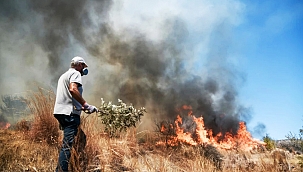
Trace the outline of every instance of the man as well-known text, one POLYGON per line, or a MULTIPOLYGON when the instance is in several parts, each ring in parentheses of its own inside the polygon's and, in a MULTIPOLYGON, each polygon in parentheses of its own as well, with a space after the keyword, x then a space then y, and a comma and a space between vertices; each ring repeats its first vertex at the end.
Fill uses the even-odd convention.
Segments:
POLYGON ((75 56, 71 61, 71 67, 68 71, 61 75, 58 82, 55 105, 54 108, 54 116, 58 121, 63 130, 64 134, 63 140, 62 147, 59 154, 58 163, 56 171, 68 171, 68 165, 71 154, 71 148, 79 127, 80 123, 80 115, 82 110, 88 113, 92 113, 97 111, 96 107, 88 104, 82 96, 83 89, 82 86, 82 76, 88 74, 88 66, 82 57, 75 56))

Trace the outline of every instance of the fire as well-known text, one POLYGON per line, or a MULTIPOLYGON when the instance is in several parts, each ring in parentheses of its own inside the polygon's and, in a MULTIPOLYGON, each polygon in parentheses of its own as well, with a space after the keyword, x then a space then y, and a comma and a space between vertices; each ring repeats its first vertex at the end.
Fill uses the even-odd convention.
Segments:
MULTIPOLYGON (((194 122, 196 126, 194 133, 190 132, 185 132, 182 127, 182 123, 183 123, 182 119, 179 114, 175 122, 175 136, 170 136, 166 143, 166 144, 173 146, 177 145, 182 142, 190 145, 209 144, 217 148, 222 149, 238 149, 246 151, 249 151, 259 147, 266 144, 265 143, 256 139, 252 138, 251 134, 247 130, 246 126, 244 122, 239 122, 239 128, 236 134, 232 134, 231 132, 228 132, 223 135, 221 132, 213 136, 213 131, 205 129, 203 117, 196 118, 196 117, 192 115, 192 111, 190 106, 183 106, 182 109, 189 110, 188 115, 194 122)), ((160 131, 163 133, 168 129, 163 124, 160 131)), ((165 144, 165 143, 161 142, 157 142, 158 145, 165 144)))
POLYGON ((182 118, 179 116, 177 116, 177 118, 175 122, 176 126, 177 126, 176 131, 177 136, 177 140, 188 143, 192 145, 196 145, 197 144, 193 139, 191 136, 191 134, 187 132, 183 132, 183 129, 179 127, 178 123, 181 123, 182 125, 182 118))
POLYGON ((4 122, 0 122, 0 129, 7 129, 12 125, 10 123, 4 122))

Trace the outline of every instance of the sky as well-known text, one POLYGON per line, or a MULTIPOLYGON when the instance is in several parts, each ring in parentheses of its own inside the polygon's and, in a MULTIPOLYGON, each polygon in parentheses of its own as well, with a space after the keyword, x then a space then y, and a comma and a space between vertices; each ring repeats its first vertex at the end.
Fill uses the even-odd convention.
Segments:
POLYGON ((281 139, 291 133, 298 135, 299 131, 302 127, 303 113, 303 109, 302 105, 303 101, 303 79, 303 32, 303 4, 299 1, 290 1, 260 2, 248 2, 247 9, 247 14, 246 21, 235 31, 239 31, 243 42, 242 48, 244 49, 243 53, 245 57, 242 69, 246 74, 246 82, 241 93, 242 100, 253 108, 253 115, 252 124, 263 123, 266 127, 266 132, 270 136, 276 139, 281 139))
POLYGON ((297 135, 303 124, 303 13, 303 2, 299 0, 256 1, 244 0, 199 0, 188 1, 184 0, 150 1, 145 0, 81 1, 75 3, 44 1, 5 1, 0 2, 0 85, 2 89, 0 95, 15 94, 23 94, 37 85, 55 90, 58 77, 68 68, 72 57, 77 55, 84 56, 89 66, 89 75, 84 78, 85 94, 87 101, 98 104, 100 97, 113 101, 119 98, 147 108, 149 112, 149 119, 176 116, 176 109, 184 104, 191 105, 197 115, 203 116, 207 126, 216 130, 222 129, 228 131, 237 127, 238 121, 245 121, 253 136, 260 139, 267 134, 274 139, 284 139, 290 132, 297 135))

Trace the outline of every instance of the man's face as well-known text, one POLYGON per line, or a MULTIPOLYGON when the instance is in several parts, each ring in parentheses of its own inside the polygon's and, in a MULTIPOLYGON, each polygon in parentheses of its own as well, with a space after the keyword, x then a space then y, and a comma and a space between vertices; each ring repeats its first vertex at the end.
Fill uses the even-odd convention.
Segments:
POLYGON ((85 68, 85 64, 84 63, 80 63, 74 68, 82 74, 83 69, 85 68))

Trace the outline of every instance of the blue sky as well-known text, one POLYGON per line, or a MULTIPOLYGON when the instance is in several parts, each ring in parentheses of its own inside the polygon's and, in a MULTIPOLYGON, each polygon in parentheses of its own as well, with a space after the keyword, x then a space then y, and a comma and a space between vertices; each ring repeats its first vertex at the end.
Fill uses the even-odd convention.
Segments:
POLYGON ((251 106, 253 111, 253 118, 250 124, 251 128, 259 122, 265 124, 267 133, 274 139, 283 139, 290 132, 297 134, 299 130, 303 125, 303 31, 303 3, 299 1, 289 1, 253 2, 247 1, 247 8, 245 20, 243 24, 239 26, 236 30, 237 39, 243 40, 243 51, 241 52, 245 59, 241 68, 246 74, 246 82, 240 94, 243 103, 251 106))

